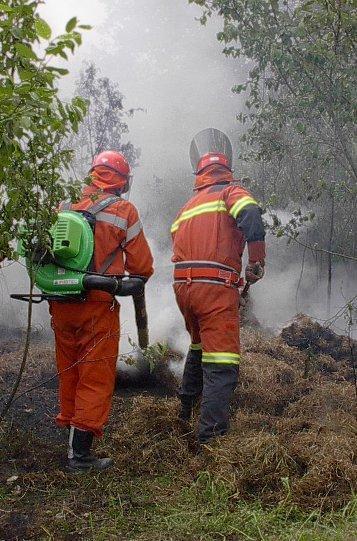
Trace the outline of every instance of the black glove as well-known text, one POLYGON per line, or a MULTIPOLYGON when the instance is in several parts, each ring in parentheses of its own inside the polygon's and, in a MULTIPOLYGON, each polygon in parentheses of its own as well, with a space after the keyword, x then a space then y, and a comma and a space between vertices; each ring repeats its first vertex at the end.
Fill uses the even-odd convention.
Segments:
POLYGON ((264 261, 260 262, 261 261, 258 261, 254 263, 249 262, 245 270, 245 277, 247 282, 250 283, 255 283, 261 279, 262 278, 263 278, 265 272, 264 267, 264 261))

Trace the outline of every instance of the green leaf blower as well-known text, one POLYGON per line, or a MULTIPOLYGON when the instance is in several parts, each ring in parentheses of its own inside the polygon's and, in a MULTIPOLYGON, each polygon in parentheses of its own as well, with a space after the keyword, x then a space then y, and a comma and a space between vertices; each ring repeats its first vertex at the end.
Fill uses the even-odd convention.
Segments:
MULTIPOLYGON (((145 278, 138 276, 127 276, 107 275, 91 271, 94 249, 95 214, 113 202, 111 197, 97 205, 96 212, 78 211, 60 211, 56 221, 50 231, 52 245, 50 250, 40 248, 36 250, 31 264, 21 241, 18 250, 21 256, 26 257, 28 272, 32 274, 35 285, 40 289, 41 294, 12 294, 11 297, 18 300, 29 301, 31 297, 33 303, 39 303, 45 300, 52 300, 66 302, 77 302, 85 299, 87 291, 94 290, 104 291, 113 295, 124 296, 133 296, 140 348, 146 348, 148 343, 147 319, 144 294, 145 278)), ((123 248, 119 246, 108 258, 108 267, 118 251, 123 248)))

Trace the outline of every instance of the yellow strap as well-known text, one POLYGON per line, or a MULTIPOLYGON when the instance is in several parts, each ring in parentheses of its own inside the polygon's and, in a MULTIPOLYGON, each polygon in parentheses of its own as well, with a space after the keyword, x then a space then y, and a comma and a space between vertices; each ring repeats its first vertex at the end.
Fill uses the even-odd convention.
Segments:
POLYGON ((230 214, 236 219, 238 215, 246 206, 251 205, 258 205, 258 203, 250 196, 243 196, 245 197, 239 199, 232 207, 230 210, 230 214))

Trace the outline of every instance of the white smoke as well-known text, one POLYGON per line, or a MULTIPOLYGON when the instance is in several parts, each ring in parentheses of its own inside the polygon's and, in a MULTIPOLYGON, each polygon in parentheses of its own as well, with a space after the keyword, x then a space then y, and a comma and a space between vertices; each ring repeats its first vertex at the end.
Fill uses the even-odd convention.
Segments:
MULTIPOLYGON (((277 333, 298 313, 304 313, 321 322, 329 323, 339 311, 356 293, 356 271, 342 263, 333 265, 333 275, 330 312, 328 314, 327 293, 327 277, 320 274, 315 262, 307 255, 304 262, 300 251, 295 260, 292 254, 299 252, 289 245, 282 239, 277 239, 268 235, 267 240, 267 250, 266 273, 264 279, 251 288, 251 296, 254 307, 254 314, 262 325, 277 333)), ((343 316, 332 322, 332 328, 337 332, 343 334, 347 333, 347 321, 343 316)))
MULTIPOLYGON (((193 179, 188 157, 188 149, 192 136, 206 126, 215 126, 237 139, 240 128, 234 117, 242 107, 242 98, 230 92, 232 85, 244 81, 247 67, 223 56, 215 35, 222 23, 214 18, 204 28, 195 20, 200 14, 200 9, 184 1, 178 2, 163 0, 78 0, 74 2, 67 0, 47 0, 41 9, 42 15, 52 25, 54 35, 63 31, 66 21, 76 14, 82 23, 93 24, 93 30, 83 33, 83 45, 69 61, 70 76, 65 78, 61 90, 64 97, 72 96, 76 79, 84 61, 94 61, 103 75, 118 83, 122 92, 126 97, 125 107, 142 107, 146 112, 138 112, 128 120, 130 130, 128 138, 142 150, 140 165, 136 170, 131 199, 138 207, 144 219, 145 229, 154 253, 156 273, 147 285, 147 295, 151 341, 166 342, 183 353, 189 343, 183 320, 176 305, 171 283, 169 219, 173 220, 183 201, 190 196, 193 179), (162 187, 165 197, 158 200, 152 180, 154 175, 162 179, 162 187)), ((291 250, 284 242, 268 239, 267 277, 251 289, 255 314, 262 323, 276 331, 294 316, 297 311, 305 311, 316 317, 326 318, 326 284, 319 278, 318 285, 311 261, 306 263, 301 278, 301 263, 291 263, 291 250)), ((9 301, 9 292, 26 292, 26 271, 16 263, 0 271, 1 323, 23 327, 26 317, 26 306, 16 301, 9 301)), ((335 272, 332 311, 337 310, 351 294, 353 282, 341 265, 335 272)), ((131 299, 123 299, 121 314, 123 352, 131 350, 126 337, 136 338, 134 315, 131 299)), ((34 324, 49 329, 47 307, 43 305, 35 308, 34 324)), ((241 165, 235 157, 235 168, 238 178, 241 165)))
MULTIPOLYGON (((146 112, 138 112, 128 120, 130 131, 128 137, 142 151, 140 166, 136 169, 131 198, 144 218, 144 225, 154 253, 156 274, 148 285, 148 304, 151 317, 151 340, 168 341, 183 350, 189 342, 183 327, 183 321, 175 304, 171 283, 169 216, 173 218, 190 190, 193 179, 188 157, 189 144, 194 133, 209 125, 214 125, 230 133, 237 128, 234 117, 241 100, 229 91, 237 79, 237 63, 221 55, 221 48, 214 36, 219 27, 217 20, 204 28, 194 19, 200 15, 200 9, 185 2, 168 2, 164 0, 111 1, 107 0, 80 0, 76 2, 48 0, 41 8, 41 15, 49 22, 54 35, 63 32, 66 22, 75 14, 82 23, 93 25, 93 30, 83 33, 83 44, 69 62, 70 75, 64 78, 61 92, 66 99, 73 95, 75 81, 84 61, 94 61, 103 75, 118 83, 122 92, 126 97, 125 107, 142 107, 146 112), (166 201, 157 208, 155 191, 152 187, 153 174, 163 179, 166 201), (158 237, 166 239, 165 246, 159 246, 158 237), (167 218, 162 224, 158 218, 164 212, 167 218)), ((27 282, 26 271, 16 263, 0 271, 2 312, 1 322, 23 326, 26 318, 26 305, 9 299, 9 292, 26 292, 27 282)), ((121 314, 123 334, 135 338, 135 327, 131 300, 122 300, 123 307, 121 314)), ((49 327, 46 305, 35 307, 35 324, 49 327)), ((129 348, 123 338, 123 348, 129 348)))

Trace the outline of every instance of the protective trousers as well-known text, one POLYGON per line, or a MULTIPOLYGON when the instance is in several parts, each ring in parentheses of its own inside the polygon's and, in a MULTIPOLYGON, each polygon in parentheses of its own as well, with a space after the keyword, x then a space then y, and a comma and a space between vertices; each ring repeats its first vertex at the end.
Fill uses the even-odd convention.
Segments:
POLYGON ((51 302, 50 311, 52 318, 51 324, 55 334, 57 368, 59 376, 59 393, 60 411, 56 419, 57 423, 61 426, 72 426, 79 429, 90 431, 98 437, 102 436, 104 427, 108 419, 115 382, 116 374, 116 365, 119 343, 119 305, 116 301, 112 302, 86 300, 82 303, 67 303, 51 302))
POLYGON ((204 283, 174 284, 175 293, 178 305, 184 317, 187 329, 191 337, 191 346, 186 361, 180 393, 180 397, 183 407, 190 408, 202 393, 201 409, 198 433, 198 438, 201 443, 205 443, 213 437, 226 434, 229 427, 229 412, 232 395, 236 387, 238 378, 240 355, 239 332, 239 294, 236 288, 204 283))

